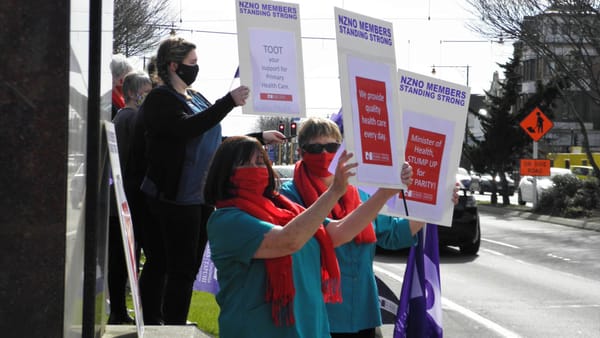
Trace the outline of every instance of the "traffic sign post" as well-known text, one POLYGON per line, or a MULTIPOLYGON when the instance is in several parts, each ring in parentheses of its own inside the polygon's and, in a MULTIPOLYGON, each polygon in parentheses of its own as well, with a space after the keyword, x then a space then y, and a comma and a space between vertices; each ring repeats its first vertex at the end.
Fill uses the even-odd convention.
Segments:
MULTIPOLYGON (((537 141, 543 137, 553 126, 553 122, 537 107, 536 107, 521 121, 520 125, 525 132, 532 138, 533 142, 533 160, 537 159, 538 155, 538 145, 537 141)), ((533 177, 534 208, 537 203, 538 196, 537 195, 537 183, 536 176, 532 175, 533 177)))

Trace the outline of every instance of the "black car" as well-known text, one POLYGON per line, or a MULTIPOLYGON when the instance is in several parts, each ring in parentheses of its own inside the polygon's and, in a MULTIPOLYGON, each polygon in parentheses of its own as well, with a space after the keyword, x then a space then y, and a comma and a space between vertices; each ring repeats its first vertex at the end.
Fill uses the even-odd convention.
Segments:
POLYGON ((469 193, 466 189, 461 189, 458 203, 454 207, 451 227, 442 226, 438 226, 438 236, 440 246, 455 246, 459 247, 461 253, 465 255, 476 255, 480 246, 481 236, 479 216, 476 201, 473 195, 469 193))

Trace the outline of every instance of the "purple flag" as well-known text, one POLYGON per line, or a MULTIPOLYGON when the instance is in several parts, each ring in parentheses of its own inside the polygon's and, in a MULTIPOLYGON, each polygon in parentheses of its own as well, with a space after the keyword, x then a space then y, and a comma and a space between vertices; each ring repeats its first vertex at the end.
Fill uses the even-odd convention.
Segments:
POLYGON ((212 262, 209 244, 208 242, 203 253, 202 262, 197 275, 195 281, 193 285, 193 290, 199 291, 203 291, 215 294, 219 291, 219 287, 217 279, 216 268, 212 262))
POLYGON ((415 337, 443 337, 440 278, 439 269, 439 259, 437 225, 427 224, 418 234, 418 245, 411 247, 406 267, 399 303, 394 332, 394 338, 415 337))

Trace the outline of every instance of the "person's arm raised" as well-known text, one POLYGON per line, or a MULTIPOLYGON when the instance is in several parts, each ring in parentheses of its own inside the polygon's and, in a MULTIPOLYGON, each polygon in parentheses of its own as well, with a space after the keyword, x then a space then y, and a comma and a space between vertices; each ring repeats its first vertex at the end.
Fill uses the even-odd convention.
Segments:
POLYGON ((291 254, 299 250, 314 234, 346 190, 349 177, 354 176, 353 170, 358 165, 355 163, 346 163, 353 155, 344 151, 339 160, 337 165, 333 183, 310 207, 290 221, 286 226, 274 226, 265 236, 259 248, 255 253, 254 258, 272 258, 279 257, 291 254))
MULTIPOLYGON (((351 240, 376 218, 383 205, 392 197, 400 192, 401 189, 379 188, 370 198, 351 213, 339 221, 333 221, 328 224, 327 229, 335 247, 339 246, 351 240)), ((406 161, 402 168, 401 175, 401 180, 408 185, 412 182, 412 168, 406 161)))

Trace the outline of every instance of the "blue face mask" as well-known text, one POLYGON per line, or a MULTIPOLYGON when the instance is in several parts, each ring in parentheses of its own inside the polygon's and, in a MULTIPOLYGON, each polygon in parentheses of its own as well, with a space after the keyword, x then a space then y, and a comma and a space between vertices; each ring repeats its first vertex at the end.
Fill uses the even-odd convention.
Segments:
POLYGON ((181 78, 184 83, 189 86, 194 82, 199 71, 199 67, 196 63, 196 65, 186 65, 182 63, 179 63, 178 66, 177 70, 175 71, 177 75, 181 78))
POLYGON ((146 96, 146 94, 138 94, 136 100, 136 107, 138 107, 139 108, 142 104, 146 96))

